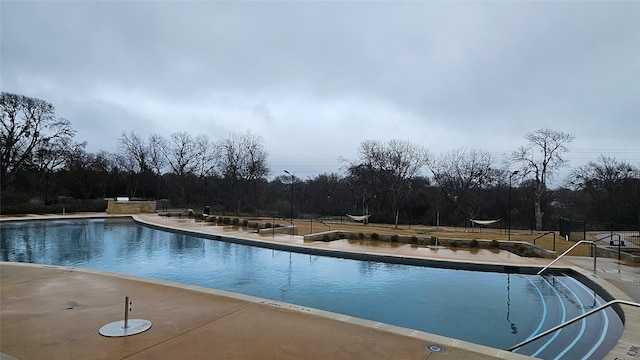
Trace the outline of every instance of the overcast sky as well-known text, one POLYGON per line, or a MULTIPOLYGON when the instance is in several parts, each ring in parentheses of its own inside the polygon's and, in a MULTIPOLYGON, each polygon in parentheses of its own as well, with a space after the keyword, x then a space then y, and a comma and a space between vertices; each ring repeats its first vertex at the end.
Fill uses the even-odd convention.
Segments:
POLYGON ((263 137, 274 176, 287 169, 303 179, 325 172, 342 172, 340 158, 355 159, 361 140, 407 139, 423 145, 436 154, 464 147, 489 151, 499 158, 526 144, 524 134, 545 127, 575 135, 568 158, 572 167, 596 159, 602 154, 640 166, 640 2, 537 2, 506 1, 482 2, 375 1, 332 2, 95 1, 1 1, 1 89, 5 91, 41 98, 56 105, 56 115, 69 119, 77 131, 76 141, 88 141, 87 151, 115 151, 121 131, 132 131, 144 137, 154 133, 167 137, 177 131, 208 135, 214 142, 247 129, 263 137))

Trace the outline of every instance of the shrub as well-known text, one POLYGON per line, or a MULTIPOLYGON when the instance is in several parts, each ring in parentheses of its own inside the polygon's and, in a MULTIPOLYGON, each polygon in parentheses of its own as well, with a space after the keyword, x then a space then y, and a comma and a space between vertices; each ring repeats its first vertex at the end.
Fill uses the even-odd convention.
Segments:
POLYGON ((246 219, 245 218, 242 222, 242 227, 245 228, 249 227, 248 224, 249 226, 249 221, 246 219))
POLYGON ((272 226, 273 225, 269 222, 267 222, 264 224, 264 228, 271 228, 272 226))
POLYGON ((354 233, 350 233, 348 237, 349 240, 354 240, 358 239, 358 235, 357 235, 354 233))
POLYGON ((322 241, 327 242, 331 241, 331 239, 328 234, 324 234, 322 238, 322 241))
POLYGON ((233 218, 232 221, 232 225, 235 226, 239 226, 240 222, 239 218, 233 218))
POLYGON ((358 235, 358 239, 362 240, 363 238, 364 240, 365 236, 363 233, 359 233, 358 235))
POLYGON ((451 247, 458 247, 457 241, 453 241, 449 244, 450 246, 451 247))
POLYGON ((472 248, 477 248, 478 246, 478 241, 474 239, 470 241, 469 246, 472 248))
POLYGON ((376 233, 371 233, 370 237, 372 241, 373 240, 379 240, 379 235, 376 233))
POLYGON ((411 236, 410 240, 411 244, 417 244, 418 240, 416 236, 411 236))
POLYGON ((395 234, 391 236, 390 241, 394 243, 397 243, 399 239, 398 235, 395 234))
POLYGON ((433 236, 430 238, 429 245, 433 245, 431 246, 437 245, 437 237, 433 236))
POLYGON ((498 248, 500 247, 500 243, 496 240, 492 240, 490 244, 490 247, 493 248, 498 248))
POLYGON ((231 219, 227 217, 224 217, 222 221, 223 224, 226 225, 230 225, 231 223, 231 219))

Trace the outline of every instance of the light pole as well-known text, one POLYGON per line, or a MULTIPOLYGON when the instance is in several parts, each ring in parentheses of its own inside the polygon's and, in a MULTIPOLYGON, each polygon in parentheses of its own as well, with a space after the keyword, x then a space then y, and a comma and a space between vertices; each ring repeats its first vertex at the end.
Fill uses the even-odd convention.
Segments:
POLYGON ((511 233, 511 201, 512 181, 512 177, 518 174, 520 170, 514 170, 509 176, 509 185, 508 204, 509 202, 508 211, 508 241, 510 241, 511 233))
POLYGON ((289 172, 290 171, 285 170, 283 171, 291 177, 291 183, 290 187, 291 187, 290 207, 290 221, 292 228, 291 234, 293 235, 295 230, 295 229, 293 221, 293 189, 294 175, 289 172))

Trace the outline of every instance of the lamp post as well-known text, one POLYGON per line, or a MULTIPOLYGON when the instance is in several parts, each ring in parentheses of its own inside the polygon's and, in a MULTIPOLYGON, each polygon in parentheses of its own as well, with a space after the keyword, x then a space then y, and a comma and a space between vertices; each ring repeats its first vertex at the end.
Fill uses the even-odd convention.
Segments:
POLYGON ((290 221, 292 228, 291 234, 292 236, 295 230, 295 229, 293 221, 293 189, 294 175, 289 172, 290 171, 285 170, 283 171, 291 177, 291 183, 290 187, 291 187, 290 207, 290 221))
POLYGON ((511 201, 512 181, 512 177, 518 174, 520 170, 514 170, 509 176, 509 185, 508 204, 509 202, 508 211, 508 241, 510 241, 511 233, 511 201))

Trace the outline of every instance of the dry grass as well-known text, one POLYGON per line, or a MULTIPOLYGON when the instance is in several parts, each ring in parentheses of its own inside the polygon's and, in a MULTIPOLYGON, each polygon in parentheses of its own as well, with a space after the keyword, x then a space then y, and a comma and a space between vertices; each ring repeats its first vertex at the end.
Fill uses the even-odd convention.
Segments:
MULTIPOLYGON (((396 228, 389 224, 371 224, 363 225, 362 223, 348 222, 341 223, 337 222, 331 222, 324 224, 316 221, 312 223, 308 220, 293 220, 298 230, 298 235, 304 235, 332 230, 337 230, 368 234, 375 232, 379 234, 392 234, 422 237, 430 237, 466 239, 508 241, 508 234, 504 230, 488 228, 480 229, 444 227, 435 227, 420 225, 403 225, 396 228)), ((511 241, 534 242, 538 246, 549 250, 553 250, 553 234, 542 235, 546 232, 532 232, 528 230, 511 230, 511 241)), ((556 252, 560 254, 576 243, 567 241, 556 234, 555 243, 556 252)), ((590 244, 581 244, 572 251, 569 255, 578 256, 590 256, 590 244)), ((275 221, 284 227, 289 225, 289 221, 275 221)))
MULTIPOLYGON (((394 234, 429 238, 433 236, 441 238, 488 240, 508 241, 508 235, 505 230, 491 228, 475 229, 460 227, 435 227, 423 225, 403 225, 396 228, 389 224, 365 224, 348 221, 341 222, 335 221, 322 223, 318 221, 302 220, 294 219, 294 223, 297 228, 297 235, 304 235, 332 230, 368 234, 372 233, 393 235, 394 234)), ((534 243, 543 249, 553 250, 553 235, 542 232, 533 232, 529 230, 511 230, 511 241, 534 243)), ((572 241, 567 241, 556 234, 555 241, 555 247, 556 253, 561 254, 576 243, 572 241)), ((290 221, 282 219, 260 218, 250 218, 248 221, 264 223, 274 223, 280 226, 290 226, 290 221)), ((579 256, 591 256, 590 244, 581 244, 568 255, 579 256)))

